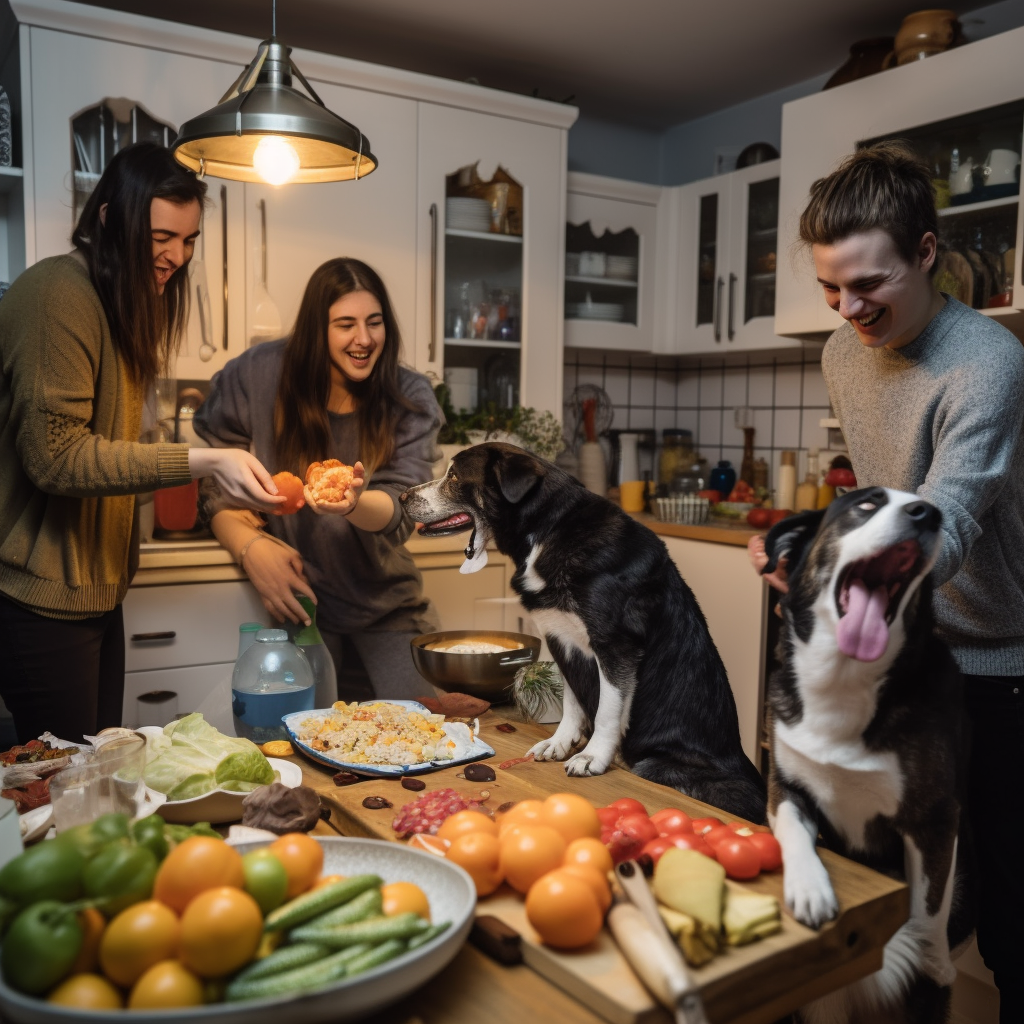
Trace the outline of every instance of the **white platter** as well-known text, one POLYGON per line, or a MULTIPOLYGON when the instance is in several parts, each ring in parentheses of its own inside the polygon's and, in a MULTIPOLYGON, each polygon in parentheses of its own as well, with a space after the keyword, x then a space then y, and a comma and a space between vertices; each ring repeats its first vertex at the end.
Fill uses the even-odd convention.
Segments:
MULTIPOLYGON (((402 844, 370 839, 317 837, 325 850, 324 872, 350 875, 374 872, 386 882, 409 881, 420 887, 428 897, 433 922, 451 921, 451 928, 423 946, 349 980, 341 980, 312 993, 226 1004, 213 1004, 186 1010, 162 1010, 104 1014, 55 1005, 14 991, 0 980, 0 1009, 4 1020, 19 1024, 81 1024, 105 1020, 149 1024, 212 1024, 223 1022, 242 1024, 280 1024, 293 1021, 308 1024, 357 1020, 398 1001, 440 972, 456 956, 471 928, 476 901, 475 887, 468 873, 444 858, 407 848, 402 844)), ((242 855, 263 846, 264 842, 237 843, 236 848, 242 855)))
MULTIPOLYGON (((323 765, 338 770, 347 770, 357 774, 386 778, 394 778, 412 774, 420 774, 481 760, 495 755, 494 749, 479 739, 475 732, 463 723, 446 722, 444 728, 445 735, 456 744, 452 758, 405 765, 375 765, 345 761, 340 758, 332 757, 330 753, 316 750, 298 738, 296 732, 301 721, 313 717, 321 717, 331 714, 333 709, 320 709, 312 711, 294 713, 281 718, 292 741, 306 756, 323 765)), ((431 715, 429 710, 417 701, 395 699, 387 702, 424 715, 431 715)), ((379 701, 362 702, 366 704, 383 703, 379 701)))

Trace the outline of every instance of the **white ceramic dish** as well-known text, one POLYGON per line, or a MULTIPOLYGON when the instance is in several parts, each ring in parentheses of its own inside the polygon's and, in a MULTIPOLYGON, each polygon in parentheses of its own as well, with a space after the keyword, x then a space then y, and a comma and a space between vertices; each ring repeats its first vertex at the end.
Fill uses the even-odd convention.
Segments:
POLYGON ((44 835, 53 823, 53 809, 51 804, 47 804, 18 815, 22 843, 27 844, 44 835))
MULTIPOLYGON (((446 735, 456 743, 452 759, 424 762, 407 765, 377 765, 349 762, 331 756, 329 752, 317 751, 296 736, 301 721, 314 717, 329 715, 333 709, 320 709, 315 711, 294 713, 281 718, 292 741, 306 756, 319 763, 336 770, 347 770, 357 774, 388 778, 425 773, 480 760, 495 755, 494 749, 479 739, 473 730, 464 724, 446 722, 444 729, 446 735)), ((387 702, 427 715, 432 714, 426 707, 415 701, 397 699, 387 702)))
MULTIPOLYGON (((219 824, 241 820, 243 812, 242 802, 247 794, 219 789, 188 800, 168 801, 165 795, 147 787, 147 803, 153 806, 151 811, 158 811, 165 821, 178 824, 192 824, 203 821, 213 824, 219 824)), ((278 774, 282 784, 294 789, 302 783, 302 768, 291 762, 271 757, 267 761, 278 774)), ((163 731, 160 727, 148 726, 137 729, 141 734, 149 736, 161 735, 163 731)))
MULTIPOLYGON (((314 1024, 330 1021, 349 1021, 364 1017, 400 1000, 442 970, 456 956, 471 928, 476 901, 475 888, 467 872, 443 858, 413 850, 401 844, 374 839, 340 838, 317 838, 325 850, 324 872, 350 875, 373 872, 388 882, 409 881, 419 886, 428 897, 433 922, 451 920, 451 928, 423 946, 349 980, 343 980, 307 994, 227 1004, 214 1004, 187 1010, 138 1011, 106 1014, 58 1006, 15 992, 0 980, 0 1009, 4 1020, 19 1024, 80 1024, 105 1020, 147 1024, 282 1024, 282 1020, 314 1024)), ((243 854, 264 846, 264 842, 237 843, 236 849, 243 854)))

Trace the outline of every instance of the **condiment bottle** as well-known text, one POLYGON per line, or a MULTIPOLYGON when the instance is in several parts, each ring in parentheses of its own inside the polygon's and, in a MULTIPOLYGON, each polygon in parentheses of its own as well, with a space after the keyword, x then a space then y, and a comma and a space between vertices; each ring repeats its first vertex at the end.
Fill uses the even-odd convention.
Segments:
POLYGON ((798 512, 814 510, 817 505, 818 481, 818 466, 819 456, 817 448, 811 448, 808 453, 807 473, 804 480, 796 490, 794 511, 798 512))
POLYGON ((821 475, 821 481, 818 488, 817 505, 817 509, 823 509, 827 507, 836 496, 836 492, 835 487, 825 482, 831 465, 831 463, 821 475))
POLYGON ((315 708, 330 708, 338 698, 336 668, 316 624, 316 606, 307 595, 297 594, 297 599, 306 612, 310 620, 310 625, 302 627, 293 637, 293 641, 306 655, 313 673, 315 688, 315 708))
POLYGON ((781 454, 781 461, 778 482, 775 495, 775 508, 794 510, 796 491, 796 452, 789 450, 784 450, 781 454))

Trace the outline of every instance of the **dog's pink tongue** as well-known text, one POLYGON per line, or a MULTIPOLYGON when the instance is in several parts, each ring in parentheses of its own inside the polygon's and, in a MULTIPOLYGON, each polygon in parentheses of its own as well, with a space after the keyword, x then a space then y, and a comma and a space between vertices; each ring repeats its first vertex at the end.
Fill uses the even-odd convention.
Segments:
POLYGON ((862 580, 854 580, 849 588, 847 613, 840 619, 837 629, 838 646, 844 655, 866 662, 877 660, 885 651, 888 641, 888 627, 885 618, 888 602, 886 587, 879 587, 870 593, 862 580))

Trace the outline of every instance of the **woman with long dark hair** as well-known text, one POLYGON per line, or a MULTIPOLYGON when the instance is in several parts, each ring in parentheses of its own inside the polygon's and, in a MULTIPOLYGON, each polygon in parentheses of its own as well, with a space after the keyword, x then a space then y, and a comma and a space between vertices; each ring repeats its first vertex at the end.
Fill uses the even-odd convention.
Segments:
POLYGON ((199 229, 206 186, 155 143, 126 147, 112 159, 83 210, 70 254, 39 260, 15 281, 0 303, 0 625, 4 638, 4 670, 0 675, 0 694, 11 713, 21 743, 48 729, 67 739, 121 724, 125 657, 121 604, 138 562, 137 494, 211 475, 230 503, 268 510, 283 502, 265 469, 248 453, 138 442, 146 393, 174 355, 189 313, 187 268, 199 229))
MULTIPOLYGON (((421 576, 403 546, 413 527, 396 499, 407 487, 430 478, 441 414, 427 378, 401 365, 401 335, 387 291, 376 271, 356 259, 336 258, 317 268, 307 285, 293 331, 286 340, 260 344, 230 362, 213 379, 210 396, 195 415, 196 430, 213 445, 241 446, 255 453, 273 472, 289 471, 303 479, 308 463, 333 458, 354 466, 357 474, 343 501, 335 503, 329 515, 308 504, 295 515, 270 517, 266 524, 250 513, 230 510, 213 482, 203 486, 205 505, 214 533, 247 573, 269 611, 277 620, 308 621, 296 594, 304 594, 317 602, 317 624, 338 668, 341 698, 349 700, 377 697, 413 698, 434 693, 413 668, 409 640, 438 626, 435 612, 423 594, 421 576)), ((331 698, 318 692, 318 707, 331 698)))

